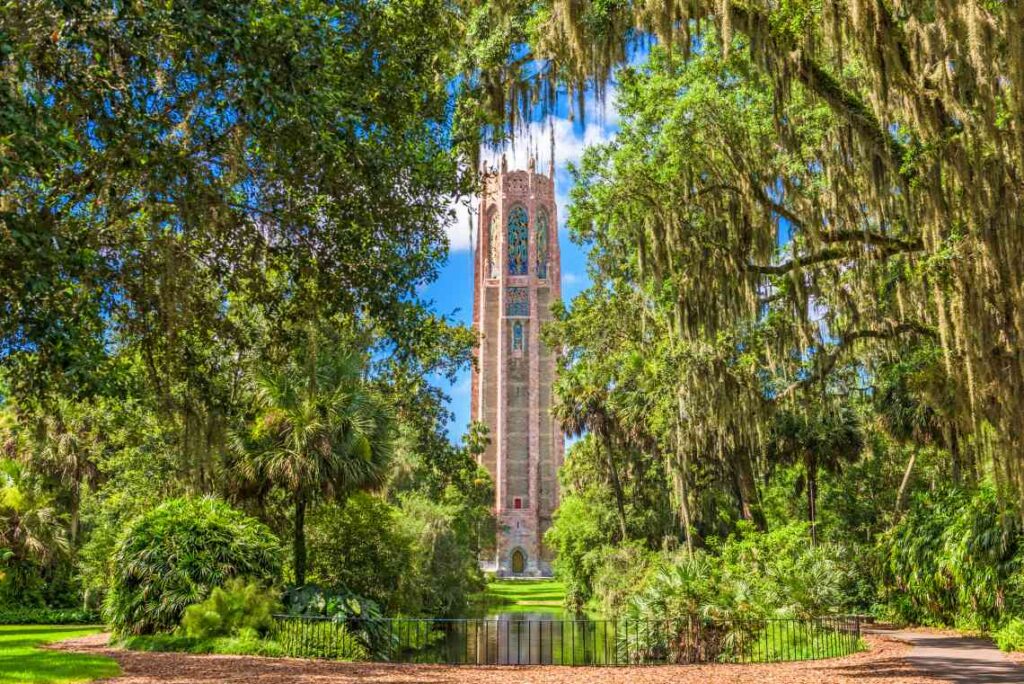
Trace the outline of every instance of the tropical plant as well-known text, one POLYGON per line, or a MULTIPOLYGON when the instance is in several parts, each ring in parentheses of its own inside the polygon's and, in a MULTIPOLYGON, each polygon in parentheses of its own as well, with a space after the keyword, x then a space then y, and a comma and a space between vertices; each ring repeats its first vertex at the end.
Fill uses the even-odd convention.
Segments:
POLYGON ((1024 651, 1024 619, 1017 617, 1011 619, 995 631, 994 635, 996 643, 1001 650, 1019 652, 1024 651))
POLYGON ((198 639, 227 636, 238 636, 244 632, 252 632, 258 635, 266 635, 273 627, 273 616, 281 611, 281 604, 275 592, 269 591, 259 583, 249 581, 241 577, 235 577, 213 590, 208 598, 187 608, 182 616, 180 630, 185 636, 198 639))
POLYGON ((858 418, 852 406, 844 403, 836 407, 825 407, 813 416, 807 412, 796 414, 790 411, 781 411, 775 419, 773 447, 775 459, 781 462, 797 462, 802 465, 804 476, 800 486, 806 494, 806 510, 812 544, 817 543, 817 532, 819 473, 822 469, 832 472, 857 459, 864 444, 858 418))
POLYGON ((958 626, 971 629, 995 628, 1024 609, 1024 584, 1021 580, 1024 557, 1019 520, 1016 511, 1000 506, 993 487, 987 486, 970 493, 955 489, 918 493, 902 520, 878 539, 885 561, 885 597, 898 618, 909 622, 958 626))
POLYGON ((22 605, 40 603, 45 568, 51 568, 56 561, 67 554, 69 550, 65 527, 52 501, 26 471, 25 466, 16 461, 0 457, 0 547, 6 569, 0 582, 0 603, 22 605))
POLYGON ((308 506, 327 494, 342 502, 353 491, 382 486, 386 480, 393 439, 393 426, 391 412, 364 381, 365 358, 361 353, 334 351, 316 352, 316 340, 310 339, 306 366, 287 362, 282 368, 257 372, 251 381, 254 415, 236 441, 236 451, 240 454, 242 471, 251 480, 276 485, 289 495, 293 508, 293 568, 296 585, 305 584, 307 571, 306 518, 308 506))
POLYGON ((37 438, 38 450, 32 457, 32 466, 49 476, 56 478, 68 496, 69 540, 72 548, 76 548, 79 540, 81 500, 84 486, 95 482, 99 474, 95 453, 99 439, 93 414, 96 409, 88 404, 75 404, 62 398, 45 412, 37 438))
POLYGON ((280 549, 278 541, 264 525, 216 499, 200 498, 170 500, 143 514, 124 529, 111 560, 111 585, 104 604, 104 616, 115 633, 121 636, 173 630, 180 622, 186 608, 205 600, 215 589, 234 577, 245 577, 269 584, 277 582, 280 577, 280 549))

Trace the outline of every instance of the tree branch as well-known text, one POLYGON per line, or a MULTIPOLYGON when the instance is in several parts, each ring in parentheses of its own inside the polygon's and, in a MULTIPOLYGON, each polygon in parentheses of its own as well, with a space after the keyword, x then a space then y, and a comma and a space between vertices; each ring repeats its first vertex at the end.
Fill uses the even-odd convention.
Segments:
POLYGON ((821 233, 817 238, 822 242, 827 244, 844 243, 860 243, 880 247, 885 253, 896 253, 920 251, 924 251, 924 244, 920 238, 908 239, 898 238, 874 231, 848 230, 838 230, 821 233))
POLYGON ((910 334, 927 337, 931 339, 938 339, 935 330, 916 322, 905 322, 899 323, 892 321, 887 321, 883 327, 863 329, 849 331, 841 336, 840 340, 831 354, 816 357, 824 360, 817 364, 814 372, 806 378, 794 382, 790 385, 780 394, 779 398, 785 397, 793 393, 797 388, 813 384, 823 379, 831 373, 834 369, 843 353, 857 341, 867 339, 877 339, 882 340, 893 339, 903 335, 910 334))
POLYGON ((822 263, 844 259, 852 259, 863 255, 862 250, 856 249, 856 244, 848 246, 852 243, 866 244, 878 248, 877 254, 867 255, 876 258, 885 258, 898 254, 924 250, 923 243, 919 240, 904 240, 887 236, 879 233, 855 231, 838 231, 830 233, 823 233, 820 239, 827 244, 841 244, 845 246, 827 248, 810 255, 792 259, 777 265, 748 264, 747 269, 763 275, 784 275, 799 267, 811 266, 822 263))

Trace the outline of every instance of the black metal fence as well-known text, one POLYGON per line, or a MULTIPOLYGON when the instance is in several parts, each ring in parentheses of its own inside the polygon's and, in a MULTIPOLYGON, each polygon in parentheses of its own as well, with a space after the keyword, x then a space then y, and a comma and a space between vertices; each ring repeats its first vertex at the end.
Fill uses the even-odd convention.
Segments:
POLYGON ((389 662, 488 665, 587 665, 610 666, 727 662, 732 663, 774 662, 819 659, 848 655, 861 649, 860 617, 824 617, 808 619, 712 620, 685 618, 651 620, 549 619, 505 617, 498 619, 334 619, 321 617, 277 616, 274 637, 289 655, 299 657, 384 661, 389 662))

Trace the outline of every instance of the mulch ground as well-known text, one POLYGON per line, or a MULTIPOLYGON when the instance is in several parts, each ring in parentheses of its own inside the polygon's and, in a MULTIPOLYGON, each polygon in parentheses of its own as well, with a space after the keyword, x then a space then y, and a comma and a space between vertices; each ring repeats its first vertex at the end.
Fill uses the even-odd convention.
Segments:
POLYGON ((224 683, 287 684, 300 682, 312 684, 425 684, 429 683, 490 684, 558 684, 565 682, 592 684, 828 684, 847 682, 877 684, 935 684, 938 680, 918 674, 904 658, 910 646, 883 636, 868 636, 869 651, 834 660, 760 665, 708 665, 604 668, 590 667, 492 667, 376 664, 226 656, 206 656, 135 652, 109 647, 104 634, 53 644, 60 650, 106 655, 115 658, 122 666, 123 676, 104 681, 114 684, 219 684, 224 683))

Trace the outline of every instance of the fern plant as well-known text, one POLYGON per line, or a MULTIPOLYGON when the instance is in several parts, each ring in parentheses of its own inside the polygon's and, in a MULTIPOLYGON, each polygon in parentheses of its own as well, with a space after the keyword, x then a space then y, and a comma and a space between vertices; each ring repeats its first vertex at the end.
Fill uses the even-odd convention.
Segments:
POLYGON ((273 615, 281 611, 281 605, 276 595, 270 592, 258 583, 239 578, 233 578, 220 587, 215 588, 207 599, 186 609, 182 618, 180 631, 186 636, 201 639, 248 634, 265 635, 273 628, 273 615))

